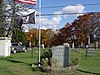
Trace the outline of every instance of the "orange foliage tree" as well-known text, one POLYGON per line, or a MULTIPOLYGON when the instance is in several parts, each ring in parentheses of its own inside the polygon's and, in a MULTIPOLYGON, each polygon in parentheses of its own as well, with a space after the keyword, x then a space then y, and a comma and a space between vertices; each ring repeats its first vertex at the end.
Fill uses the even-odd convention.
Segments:
POLYGON ((73 27, 74 25, 76 32, 76 33, 78 37, 78 39, 79 41, 84 43, 85 45, 88 44, 88 43, 87 39, 88 41, 88 36, 90 36, 91 40, 92 43, 94 39, 93 35, 94 37, 94 32, 95 28, 99 25, 100 27, 100 13, 90 13, 82 15, 78 17, 77 16, 77 20, 76 18, 72 24, 73 27))

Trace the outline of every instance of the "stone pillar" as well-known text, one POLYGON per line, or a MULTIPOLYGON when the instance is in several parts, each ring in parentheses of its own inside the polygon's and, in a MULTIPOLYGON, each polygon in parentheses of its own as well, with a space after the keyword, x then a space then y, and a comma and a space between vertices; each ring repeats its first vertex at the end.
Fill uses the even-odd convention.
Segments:
POLYGON ((10 50, 11 44, 11 38, 5 37, 0 37, 0 56, 6 56, 4 57, 9 56, 10 56, 10 55, 11 51, 10 53, 11 48, 10 50))

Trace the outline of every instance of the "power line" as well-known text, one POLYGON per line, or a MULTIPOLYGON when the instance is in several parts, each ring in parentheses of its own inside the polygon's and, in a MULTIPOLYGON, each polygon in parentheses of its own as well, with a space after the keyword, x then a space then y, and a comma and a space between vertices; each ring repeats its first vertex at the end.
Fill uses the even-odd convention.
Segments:
MULTIPOLYGON (((70 5, 73 6, 83 6, 81 5, 86 6, 95 6, 100 5, 100 3, 96 3, 92 4, 82 4, 70 5)), ((54 6, 42 7, 42 9, 47 8, 58 8, 67 6, 69 5, 66 5, 62 6, 54 6)))
MULTIPOLYGON (((47 16, 58 15, 68 15, 79 14, 86 14, 84 13, 64 13, 62 14, 43 14, 40 16, 47 16)), ((37 16, 38 16, 38 15, 37 14, 37 16)))
MULTIPOLYGON (((71 13, 67 13, 55 14, 41 14, 41 16, 50 16, 54 15, 52 16, 57 15, 73 15, 78 14, 82 14, 95 13, 100 13, 100 12, 90 12, 78 13, 73 13, 69 12, 71 13)), ((0 15, 0 17, 6 17, 11 18, 13 16, 4 16, 0 15)), ((39 16, 37 13, 36 16, 39 16)), ((21 16, 24 17, 26 16, 21 16)), ((17 17, 16 15, 15 17, 17 17)))
MULTIPOLYGON (((72 15, 79 14, 83 14, 94 13, 100 13, 100 12, 86 12, 84 13, 68 13, 56 14, 41 14, 41 16, 51 16, 54 15, 52 16, 57 15, 72 15)), ((38 16, 37 14, 36 16, 38 16)))
MULTIPOLYGON (((99 6, 100 4, 100 3, 92 3, 90 4, 81 4, 71 5, 70 6, 99 6)), ((59 5, 60 6, 45 6, 41 7, 42 9, 53 8, 58 8, 65 7, 70 5, 64 5, 63 6, 59 5)), ((30 8, 36 9, 40 9, 37 7, 37 8, 30 5, 24 4, 23 6, 30 8)))

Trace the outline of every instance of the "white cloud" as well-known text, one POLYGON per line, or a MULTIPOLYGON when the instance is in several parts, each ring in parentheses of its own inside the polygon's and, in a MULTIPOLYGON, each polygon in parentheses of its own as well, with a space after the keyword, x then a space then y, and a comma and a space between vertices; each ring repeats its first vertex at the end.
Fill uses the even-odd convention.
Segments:
POLYGON ((75 6, 70 6, 72 5, 64 7, 62 10, 54 12, 54 14, 66 14, 68 16, 70 15, 71 16, 72 15, 73 17, 73 15, 76 16, 81 15, 79 14, 68 14, 66 13, 84 13, 85 11, 84 12, 85 7, 83 5, 79 4, 75 6))
MULTIPOLYGON (((51 28, 56 29, 57 27, 60 23, 62 19, 63 18, 68 16, 72 17, 70 16, 77 16, 81 14, 71 14, 69 15, 63 15, 65 16, 59 15, 55 15, 53 18, 49 19, 48 17, 44 18, 42 18, 42 28, 51 28)), ((63 8, 59 11, 54 12, 53 14, 60 14, 73 13, 84 13, 85 11, 84 12, 85 7, 83 5, 79 4, 75 6, 67 6, 63 8)))
MULTIPOLYGON (((56 29, 57 25, 59 25, 61 20, 62 20, 61 16, 56 16, 50 19, 47 17, 42 17, 41 20, 42 23, 41 28, 44 29, 50 28, 55 29, 56 29)), ((39 20, 37 20, 38 22, 39 24, 39 20)))
MULTIPOLYGON (((67 6, 62 9, 62 13, 83 13, 85 8, 83 5, 78 5, 76 6, 67 6)), ((77 16, 81 14, 79 14, 75 15, 77 14, 74 15, 77 16)))

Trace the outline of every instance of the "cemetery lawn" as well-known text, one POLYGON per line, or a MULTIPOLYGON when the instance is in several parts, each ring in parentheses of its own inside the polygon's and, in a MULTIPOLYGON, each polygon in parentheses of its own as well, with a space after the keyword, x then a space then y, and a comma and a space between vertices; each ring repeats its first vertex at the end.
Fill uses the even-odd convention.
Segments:
MULTIPOLYGON (((32 63, 37 63, 38 55, 37 49, 34 49, 32 53, 32 51, 24 52, 13 54, 11 56, 7 57, 0 57, 0 75, 67 75, 69 74, 64 73, 66 74, 64 74, 62 72, 58 74, 50 74, 38 71, 33 71, 31 65, 32 67, 32 63), (32 54, 33 52, 33 56, 32 54)), ((85 57, 85 49, 80 49, 77 51, 71 51, 70 58, 71 58, 71 62, 75 57, 78 57, 79 59, 79 65, 78 70, 81 70, 79 71, 75 71, 75 73, 69 75, 96 75, 94 74, 97 73, 98 75, 100 74, 99 70, 100 72, 100 49, 97 50, 96 53, 92 54, 92 56, 89 56, 86 60, 85 57)), ((42 50, 41 52, 43 52, 42 50)))
POLYGON ((34 55, 33 55, 35 59, 33 59, 31 54, 33 53, 30 51, 26 52, 23 52, 10 55, 12 56, 6 57, 0 57, 0 75, 44 75, 44 73, 39 71, 40 72, 34 71, 32 71, 32 66, 31 68, 32 64, 32 63, 36 63, 37 61, 37 53, 35 54, 34 52, 34 55))
POLYGON ((100 48, 95 50, 97 51, 94 53, 87 53, 89 54, 86 59, 86 49, 80 49, 77 51, 72 51, 71 54, 71 59, 75 58, 75 57, 79 58, 79 62, 78 63, 79 65, 78 70, 84 72, 93 74, 100 75, 100 48))

